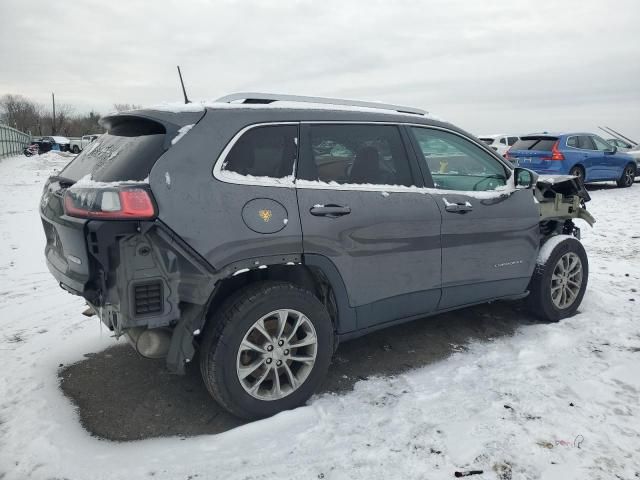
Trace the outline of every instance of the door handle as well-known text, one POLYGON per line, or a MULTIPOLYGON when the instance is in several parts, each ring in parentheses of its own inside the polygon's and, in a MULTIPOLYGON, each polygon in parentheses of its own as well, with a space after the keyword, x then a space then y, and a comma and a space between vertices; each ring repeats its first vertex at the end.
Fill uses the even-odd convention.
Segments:
POLYGON ((332 204, 328 205, 315 205, 310 209, 310 213, 315 216, 324 216, 332 218, 336 218, 342 216, 347 215, 351 213, 351 207, 332 204))
POLYGON ((445 200, 445 209, 447 212, 463 214, 473 210, 472 204, 468 202, 451 203, 445 200))

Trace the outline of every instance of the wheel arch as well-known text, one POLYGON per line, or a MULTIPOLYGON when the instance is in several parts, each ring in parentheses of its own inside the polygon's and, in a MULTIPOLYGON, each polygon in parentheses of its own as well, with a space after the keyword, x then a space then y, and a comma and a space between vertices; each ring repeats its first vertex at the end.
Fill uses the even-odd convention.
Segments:
POLYGON ((336 334, 356 330, 356 317, 355 308, 350 307, 347 291, 341 276, 333 262, 329 259, 321 255, 304 255, 295 261, 270 263, 268 259, 259 260, 251 259, 251 268, 238 268, 234 266, 224 271, 229 273, 218 282, 211 296, 203 322, 201 330, 211 328, 209 321, 215 311, 228 299, 240 292, 249 285, 259 282, 270 281, 278 281, 290 283, 301 287, 309 291, 324 304, 333 323, 333 328, 336 334))

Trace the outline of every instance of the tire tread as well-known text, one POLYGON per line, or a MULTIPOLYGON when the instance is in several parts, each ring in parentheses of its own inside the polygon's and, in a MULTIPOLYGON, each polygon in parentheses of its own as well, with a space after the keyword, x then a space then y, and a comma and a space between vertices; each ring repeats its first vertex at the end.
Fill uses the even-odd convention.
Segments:
POLYGON ((228 390, 221 381, 222 377, 217 370, 222 367, 216 362, 215 354, 219 343, 227 344, 226 337, 231 334, 230 324, 245 310, 265 296, 277 293, 281 295, 285 292, 294 293, 305 296, 309 296, 312 301, 320 302, 310 291, 290 283, 277 281, 265 281, 248 285, 226 299, 208 321, 209 327, 205 331, 200 358, 200 366, 204 383, 207 389, 212 396, 224 409, 241 418, 255 418, 255 416, 238 407, 229 395, 228 390))

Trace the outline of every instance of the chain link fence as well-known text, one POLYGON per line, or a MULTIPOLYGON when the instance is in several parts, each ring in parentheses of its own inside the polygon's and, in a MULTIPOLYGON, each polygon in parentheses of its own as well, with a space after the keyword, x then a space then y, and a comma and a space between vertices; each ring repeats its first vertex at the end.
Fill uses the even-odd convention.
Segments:
POLYGON ((31 135, 25 133, 5 125, 0 125, 0 159, 7 156, 21 154, 23 150, 31 141, 31 135))

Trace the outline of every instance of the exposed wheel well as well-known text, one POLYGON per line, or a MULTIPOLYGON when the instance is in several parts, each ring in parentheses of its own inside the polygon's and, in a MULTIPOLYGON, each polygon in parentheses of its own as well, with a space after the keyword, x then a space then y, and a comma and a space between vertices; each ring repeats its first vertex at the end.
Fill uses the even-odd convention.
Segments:
POLYGON ((322 271, 316 267, 299 264, 295 265, 274 265, 261 269, 253 269, 247 272, 229 277, 221 281, 217 287, 208 309, 204 329, 212 327, 208 323, 214 311, 220 307, 225 300, 254 283, 271 280, 286 282, 303 288, 309 291, 324 304, 333 323, 334 332, 338 325, 338 310, 336 300, 332 286, 322 271))

